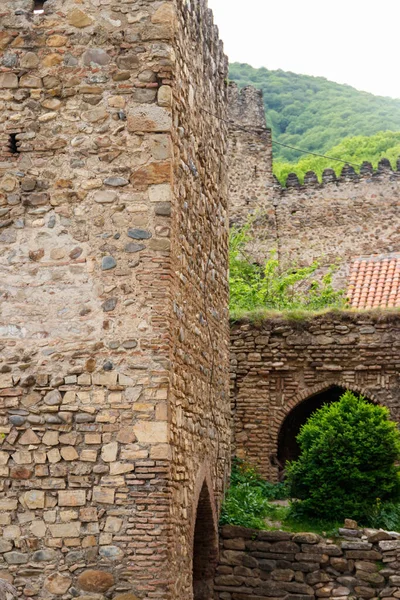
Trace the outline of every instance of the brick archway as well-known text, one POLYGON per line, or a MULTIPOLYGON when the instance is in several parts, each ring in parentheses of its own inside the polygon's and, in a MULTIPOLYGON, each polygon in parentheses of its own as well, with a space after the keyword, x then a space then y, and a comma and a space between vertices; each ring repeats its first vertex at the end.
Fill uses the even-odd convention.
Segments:
POLYGON ((300 393, 292 398, 279 412, 275 419, 273 446, 276 450, 276 454, 271 455, 271 463, 276 467, 278 474, 278 479, 282 478, 286 461, 296 459, 299 453, 299 449, 296 438, 301 426, 305 423, 314 411, 326 404, 338 401, 344 391, 349 390, 363 396, 371 402, 377 403, 376 397, 368 391, 358 386, 349 386, 339 380, 338 382, 322 383, 300 393))
POLYGON ((198 475, 195 493, 194 512, 192 520, 193 560, 193 600, 212 600, 214 596, 213 593, 213 583, 216 565, 218 557, 218 523, 212 484, 208 469, 204 466, 198 475))

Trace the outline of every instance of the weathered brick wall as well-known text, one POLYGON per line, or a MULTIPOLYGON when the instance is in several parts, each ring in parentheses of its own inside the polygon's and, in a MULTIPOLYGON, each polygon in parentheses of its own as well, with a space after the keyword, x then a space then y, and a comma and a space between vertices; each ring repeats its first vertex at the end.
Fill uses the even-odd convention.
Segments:
POLYGON ((203 464, 209 463, 209 487, 220 495, 227 459, 216 466, 216 457, 228 457, 227 410, 227 314, 221 310, 226 304, 226 194, 222 172, 226 127, 208 114, 193 109, 194 99, 206 93, 210 112, 224 115, 226 62, 204 2, 162 1, 74 1, 47 0, 44 15, 33 15, 33 0, 9 0, 0 6, 0 196, 1 340, 0 387, 2 447, 0 453, 0 521, 3 537, 0 554, 0 571, 29 596, 48 597, 97 593, 112 596, 129 593, 125 600, 156 598, 190 598, 191 563, 185 557, 191 554, 196 478, 203 464), (214 328, 219 351, 210 354, 209 329, 214 328), (218 400, 221 409, 203 417, 212 400, 218 400), (209 153, 203 165, 198 156, 205 139, 209 153), (185 449, 185 461, 179 462, 173 444, 185 449), (199 175, 190 175, 189 149, 199 175), (211 252, 206 227, 216 234, 211 252), (194 242, 201 221, 204 238, 194 242), (210 210, 210 225, 204 211, 210 210))
POLYGON ((393 171, 389 161, 383 160, 376 172, 366 163, 357 176, 352 167, 345 167, 339 180, 331 169, 325 170, 321 184, 313 172, 307 174, 304 185, 300 185, 296 176, 289 176, 286 187, 281 187, 272 175, 272 148, 271 135, 266 125, 262 96, 253 88, 246 88, 238 92, 237 86, 233 86, 230 96, 230 118, 232 122, 230 134, 230 184, 231 222, 241 223, 250 217, 254 218, 253 225, 254 239, 248 249, 257 260, 264 261, 271 250, 277 250, 283 265, 294 264, 309 265, 316 261, 320 263, 322 273, 326 266, 339 262, 340 267, 335 276, 335 286, 343 286, 347 275, 349 262, 356 256, 396 252, 400 251, 400 227, 399 214, 400 192, 400 170, 393 171))
POLYGON ((234 453, 259 466, 262 474, 272 480, 278 478, 278 467, 271 458, 277 455, 279 433, 288 414, 307 399, 334 386, 352 390, 389 408, 393 418, 399 421, 400 413, 399 391, 400 387, 399 367, 400 321, 396 313, 347 313, 343 312, 308 317, 301 321, 290 321, 279 317, 268 319, 259 324, 240 322, 231 325, 231 396, 234 424, 234 453))
POLYGON ((399 595, 400 575, 400 542, 397 535, 382 531, 343 528, 339 530, 341 538, 334 543, 313 533, 291 533, 280 531, 258 531, 240 527, 224 526, 221 532, 221 554, 215 582, 216 600, 266 600, 270 598, 281 598, 285 600, 313 600, 317 598, 346 598, 369 599, 379 597, 395 597, 399 595))

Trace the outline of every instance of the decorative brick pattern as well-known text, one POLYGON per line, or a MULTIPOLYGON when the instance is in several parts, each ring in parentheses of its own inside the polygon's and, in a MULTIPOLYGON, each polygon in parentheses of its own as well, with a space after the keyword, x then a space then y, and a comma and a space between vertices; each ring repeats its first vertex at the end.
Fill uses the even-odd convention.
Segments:
POLYGON ((399 358, 400 321, 396 312, 381 314, 344 312, 309 317, 300 322, 276 318, 266 320, 259 324, 240 322, 233 324, 231 330, 231 396, 234 424, 234 453, 258 466, 263 476, 276 481, 279 475, 278 465, 272 459, 278 455, 279 434, 287 416, 307 399, 336 386, 362 394, 372 401, 387 406, 395 420, 400 421, 400 405, 398 392, 400 384, 399 369, 399 358))

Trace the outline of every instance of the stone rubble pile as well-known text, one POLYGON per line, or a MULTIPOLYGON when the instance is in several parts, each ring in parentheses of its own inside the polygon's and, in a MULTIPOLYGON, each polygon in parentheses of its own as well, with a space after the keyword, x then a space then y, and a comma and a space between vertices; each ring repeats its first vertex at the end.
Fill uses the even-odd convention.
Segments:
POLYGON ((339 530, 340 539, 325 539, 314 533, 292 533, 280 531, 261 531, 232 526, 223 526, 221 533, 221 551, 215 579, 215 600, 314 600, 326 598, 341 600, 345 598, 394 600, 400 598, 400 534, 380 530, 358 529, 354 521, 348 521, 345 528, 339 530))

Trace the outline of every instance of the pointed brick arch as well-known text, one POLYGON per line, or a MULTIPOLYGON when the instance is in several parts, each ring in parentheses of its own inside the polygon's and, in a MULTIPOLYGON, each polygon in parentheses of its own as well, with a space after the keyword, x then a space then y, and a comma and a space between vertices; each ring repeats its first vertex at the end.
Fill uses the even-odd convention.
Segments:
MULTIPOLYGON (((394 314, 341 313, 334 312, 312 316, 300 321, 274 317, 255 324, 245 320, 232 325, 232 376, 231 398, 234 421, 234 453, 240 458, 257 467, 262 476, 272 481, 278 480, 280 458, 277 454, 279 433, 284 419, 292 412, 291 432, 295 434, 295 426, 313 405, 311 401, 305 410, 295 415, 292 411, 310 396, 324 393, 333 386, 351 390, 389 409, 391 418, 400 424, 400 383, 399 360, 400 319, 394 314)), ((333 394, 327 393, 324 401, 334 401, 333 394)), ((290 438, 289 424, 285 438, 290 438)), ((316 400, 314 410, 319 407, 316 400)))

